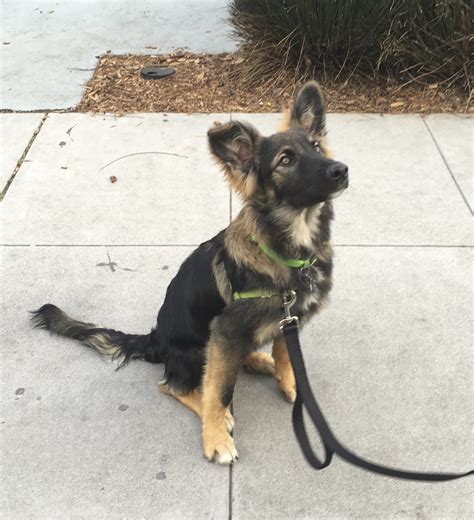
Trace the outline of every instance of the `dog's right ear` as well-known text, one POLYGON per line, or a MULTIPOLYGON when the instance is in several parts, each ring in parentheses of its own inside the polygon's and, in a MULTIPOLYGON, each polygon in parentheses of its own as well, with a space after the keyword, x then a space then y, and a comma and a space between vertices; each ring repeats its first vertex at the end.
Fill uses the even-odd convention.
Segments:
POLYGON ((251 197, 255 191, 257 186, 256 179, 255 162, 258 143, 261 137, 258 131, 251 124, 235 121, 217 126, 210 129, 208 133, 209 144, 211 152, 222 167, 231 186, 242 195, 244 199, 251 197))

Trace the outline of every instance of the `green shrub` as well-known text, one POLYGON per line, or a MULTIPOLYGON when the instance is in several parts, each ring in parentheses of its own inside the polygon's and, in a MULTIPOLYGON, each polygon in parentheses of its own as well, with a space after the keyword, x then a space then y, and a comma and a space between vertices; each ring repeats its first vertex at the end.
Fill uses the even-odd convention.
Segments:
POLYGON ((231 21, 237 35, 242 40, 242 51, 246 57, 245 79, 250 83, 256 84, 291 70, 297 80, 315 76, 348 77, 354 73, 389 76, 401 81, 438 81, 450 85, 457 82, 470 92, 473 79, 472 48, 473 0, 233 0, 230 5, 231 21))

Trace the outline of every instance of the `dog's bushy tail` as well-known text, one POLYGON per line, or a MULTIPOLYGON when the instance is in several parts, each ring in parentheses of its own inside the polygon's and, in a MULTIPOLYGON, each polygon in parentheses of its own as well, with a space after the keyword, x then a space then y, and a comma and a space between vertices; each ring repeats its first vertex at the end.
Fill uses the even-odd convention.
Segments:
POLYGON ((88 347, 93 349, 113 361, 118 361, 118 368, 122 367, 132 359, 142 359, 154 363, 162 362, 155 348, 151 342, 152 334, 142 335, 127 334, 111 329, 97 327, 93 324, 78 321, 70 317, 55 305, 51 304, 46 304, 37 310, 32 312, 32 321, 35 327, 48 330, 56 334, 78 340, 88 347))

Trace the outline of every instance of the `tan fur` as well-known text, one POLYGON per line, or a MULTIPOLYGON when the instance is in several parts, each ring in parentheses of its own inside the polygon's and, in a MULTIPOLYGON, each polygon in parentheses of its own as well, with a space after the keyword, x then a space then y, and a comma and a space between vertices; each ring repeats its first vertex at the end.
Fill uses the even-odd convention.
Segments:
POLYGON ((244 362, 244 367, 250 372, 254 372, 266 375, 274 376, 275 372, 274 367, 275 365, 273 357, 269 354, 265 352, 251 352, 247 357, 244 362))
POLYGON ((256 176, 253 171, 245 174, 233 168, 230 163, 224 163, 218 158, 213 155, 214 161, 222 171, 224 173, 224 177, 230 188, 240 195, 243 201, 245 201, 252 198, 258 188, 258 184, 256 176))
POLYGON ((89 347, 94 349, 104 356, 111 359, 109 360, 117 361, 119 367, 124 363, 125 357, 122 352, 120 347, 110 342, 110 341, 106 335, 98 333, 90 336, 84 341, 89 347))
POLYGON ((252 208, 247 206, 243 208, 235 220, 229 226, 225 235, 225 243, 228 253, 238 265, 250 265, 252 269, 273 279, 277 285, 284 285, 289 279, 290 274, 288 268, 277 264, 261 251, 258 245, 252 241, 252 236, 256 237, 257 241, 265 242, 258 229, 256 223, 256 219, 252 208))
POLYGON ((296 383, 294 374, 284 337, 281 335, 274 339, 272 350, 272 355, 275 361, 275 377, 277 380, 280 388, 290 402, 294 402, 296 398, 296 383))
MULTIPOLYGON (((187 408, 189 409, 201 418, 203 414, 202 397, 201 390, 197 389, 187 394, 180 394, 173 390, 165 383, 160 384, 160 390, 162 394, 174 397, 176 399, 187 408)), ((226 408, 225 420, 226 428, 229 433, 233 430, 234 422, 230 409, 226 408)))
MULTIPOLYGON (((279 324, 278 322, 266 325, 263 325, 256 330, 254 337, 254 341, 257 346, 262 346, 270 342, 276 336, 280 333, 279 324)), ((278 304, 281 305, 281 299, 278 299, 278 304)))
POLYGON ((278 127, 278 132, 282 132, 286 131, 290 128, 291 120, 291 112, 290 108, 288 108, 283 111, 282 118, 278 127))
MULTIPOLYGON (((271 278, 278 285, 283 286, 288 282, 290 275, 289 268, 275 262, 262 252, 258 244, 251 240, 254 235, 259 243, 266 243, 265 237, 261 233, 257 226, 254 211, 250 206, 245 206, 237 217, 229 226, 225 235, 225 244, 230 255, 237 264, 250 266, 254 270, 271 278)), ((295 246, 300 247, 312 248, 312 238, 317 236, 318 231, 317 222, 324 203, 302 210, 297 210, 287 207, 275 210, 275 216, 285 224, 295 246)), ((231 296, 229 283, 223 265, 215 264, 214 269, 219 291, 225 301, 231 296)), ((328 261, 332 254, 332 247, 330 242, 325 242, 318 256, 324 261, 328 261)))
POLYGON ((331 241, 327 241, 322 244, 322 245, 318 252, 318 258, 325 262, 329 262, 331 259, 333 255, 333 249, 331 241))
POLYGON ((203 454, 209 460, 215 459, 222 464, 231 464, 238 456, 234 442, 228 431, 226 419, 229 412, 222 404, 221 399, 227 383, 234 368, 233 363, 227 359, 218 343, 211 339, 206 349, 207 361, 203 381, 202 415, 203 427, 203 454))
POLYGON ((168 395, 174 397, 186 407, 192 411, 200 417, 202 417, 202 399, 201 392, 197 389, 187 394, 179 394, 173 390, 165 383, 160 385, 160 390, 164 395, 168 395))
POLYGON ((334 158, 334 156, 328 145, 326 135, 322 136, 320 136, 318 141, 321 149, 323 153, 327 158, 332 159, 334 158))
MULTIPOLYGON (((291 118, 291 109, 287 108, 283 113, 283 116, 277 131, 281 132, 286 131, 293 127, 294 125, 291 118)), ((333 154, 328 145, 327 139, 327 135, 325 132, 324 135, 315 136, 324 155, 330 159, 333 159, 333 154)))
POLYGON ((298 247, 305 247, 311 250, 313 242, 313 238, 318 234, 317 220, 324 204, 319 204, 313 207, 297 210, 286 206, 275 209, 274 214, 287 229, 294 245, 298 247))
POLYGON ((226 304, 232 303, 233 299, 232 288, 229 280, 224 266, 222 262, 218 262, 216 257, 215 259, 214 257, 212 265, 214 275, 218 291, 220 295, 226 304))

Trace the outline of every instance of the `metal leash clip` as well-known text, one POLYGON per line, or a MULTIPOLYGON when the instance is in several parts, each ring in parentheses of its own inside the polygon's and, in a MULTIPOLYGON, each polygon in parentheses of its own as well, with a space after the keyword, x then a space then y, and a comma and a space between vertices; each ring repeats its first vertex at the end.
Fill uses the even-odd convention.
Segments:
POLYGON ((298 325, 299 319, 297 315, 291 316, 291 308, 295 303, 297 298, 296 291, 292 290, 287 290, 282 295, 283 301, 283 305, 285 316, 279 323, 279 326, 281 330, 287 325, 294 323, 294 324, 298 325))

